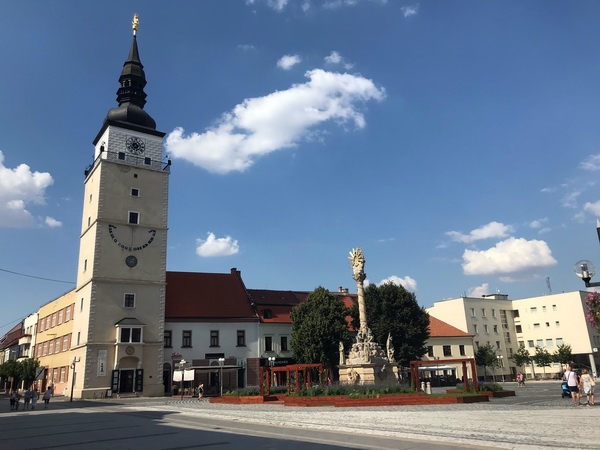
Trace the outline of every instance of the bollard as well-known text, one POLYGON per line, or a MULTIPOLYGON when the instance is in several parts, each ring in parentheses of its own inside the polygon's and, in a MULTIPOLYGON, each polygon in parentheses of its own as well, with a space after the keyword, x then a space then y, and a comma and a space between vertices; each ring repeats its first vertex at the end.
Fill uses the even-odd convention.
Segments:
POLYGON ((432 393, 431 388, 431 384, 432 383, 428 382, 426 384, 426 392, 427 394, 431 394, 432 393))

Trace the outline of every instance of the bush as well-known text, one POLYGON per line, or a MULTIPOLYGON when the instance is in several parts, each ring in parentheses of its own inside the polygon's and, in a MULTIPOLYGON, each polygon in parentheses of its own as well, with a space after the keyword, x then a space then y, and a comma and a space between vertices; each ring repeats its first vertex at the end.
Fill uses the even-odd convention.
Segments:
POLYGON ((482 383, 478 386, 480 391, 493 392, 499 392, 504 390, 502 386, 496 383, 482 383))
POLYGON ((373 385, 319 385, 306 389, 301 389, 297 395, 303 397, 332 396, 347 395, 351 398, 375 398, 385 394, 414 393, 414 390, 406 386, 394 385, 377 387, 373 385))

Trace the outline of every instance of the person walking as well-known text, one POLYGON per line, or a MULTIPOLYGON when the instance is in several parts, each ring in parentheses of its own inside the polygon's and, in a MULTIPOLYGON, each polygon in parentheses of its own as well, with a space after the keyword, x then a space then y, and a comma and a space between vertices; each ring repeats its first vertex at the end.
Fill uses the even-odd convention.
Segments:
POLYGON ((583 369, 581 379, 581 388, 582 392, 586 395, 587 401, 587 405, 590 406, 594 404, 594 391, 595 381, 592 375, 588 373, 587 369, 583 369))
POLYGON ((524 387, 524 380, 523 382, 524 377, 522 373, 520 371, 517 376, 517 380, 518 386, 519 388, 524 387))
POLYGON ((52 395, 52 393, 51 388, 47 388, 43 396, 44 404, 44 409, 48 409, 49 402, 52 395))
POLYGON ((24 395, 24 403, 23 410, 29 410, 30 403, 31 401, 32 393, 29 387, 28 387, 25 392, 24 395))
POLYGON ((33 392, 32 390, 31 405, 32 405, 31 409, 34 410, 37 404, 37 402, 39 398, 39 393, 37 389, 38 388, 34 388, 33 392))
POLYGON ((10 408, 11 410, 15 410, 15 406, 17 403, 17 394, 16 390, 12 390, 9 400, 10 400, 10 408))
POLYGON ((203 383, 201 383, 198 387, 198 399, 201 400, 203 396, 203 383))
POLYGON ((567 385, 571 394, 572 400, 572 406, 580 406, 579 399, 579 384, 580 386, 579 380, 577 374, 573 369, 571 365, 569 365, 563 376, 563 380, 567 381, 567 385))

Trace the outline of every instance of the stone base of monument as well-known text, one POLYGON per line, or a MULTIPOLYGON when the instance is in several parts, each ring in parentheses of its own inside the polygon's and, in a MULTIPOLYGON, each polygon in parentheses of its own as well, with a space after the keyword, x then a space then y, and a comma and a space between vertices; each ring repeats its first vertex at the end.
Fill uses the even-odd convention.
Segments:
POLYGON ((339 384, 379 385, 388 385, 397 384, 399 379, 398 366, 387 362, 375 362, 371 363, 347 364, 337 366, 339 370, 339 384))

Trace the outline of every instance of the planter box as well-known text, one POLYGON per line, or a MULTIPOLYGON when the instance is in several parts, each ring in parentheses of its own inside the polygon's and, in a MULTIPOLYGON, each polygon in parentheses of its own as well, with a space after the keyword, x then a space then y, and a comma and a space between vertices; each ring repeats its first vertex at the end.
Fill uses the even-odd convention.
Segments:
MULTIPOLYGON (((498 398, 502 398, 514 396, 516 395, 515 391, 507 390, 503 391, 494 392, 488 391, 479 391, 478 394, 480 395, 484 395, 488 397, 498 398)), ((449 389, 445 391, 449 394, 459 394, 463 392, 453 389, 449 389)))

